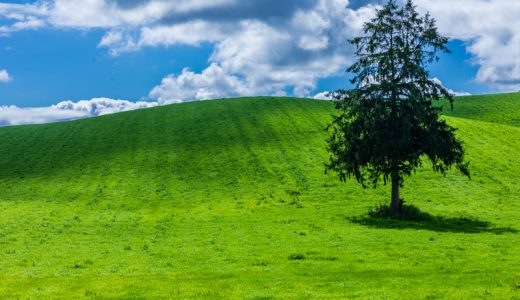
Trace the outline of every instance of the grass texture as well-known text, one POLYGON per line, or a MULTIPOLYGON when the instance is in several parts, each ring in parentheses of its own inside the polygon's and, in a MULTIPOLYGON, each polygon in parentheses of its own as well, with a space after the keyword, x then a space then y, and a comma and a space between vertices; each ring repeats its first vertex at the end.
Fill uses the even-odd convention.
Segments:
POLYGON ((327 158, 324 128, 334 112, 332 103, 302 99, 260 97, 185 103, 63 123, 0 128, 0 298, 127 299, 332 299, 336 298, 385 299, 520 299, 520 93, 457 98, 454 111, 445 110, 447 122, 460 129, 457 134, 465 143, 473 177, 470 181, 452 170, 446 177, 432 172, 428 163, 406 182, 402 192, 406 201, 432 216, 424 221, 398 221, 367 217, 369 208, 389 201, 389 188, 363 189, 352 180, 343 185, 334 174, 323 172, 327 158))

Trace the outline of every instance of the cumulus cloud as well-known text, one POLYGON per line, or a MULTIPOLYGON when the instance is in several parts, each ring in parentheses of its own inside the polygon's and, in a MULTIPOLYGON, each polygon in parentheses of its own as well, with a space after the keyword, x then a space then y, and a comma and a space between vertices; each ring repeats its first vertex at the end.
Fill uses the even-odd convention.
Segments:
POLYGON ((452 38, 463 40, 467 42, 467 49, 474 57, 474 63, 480 66, 476 78, 477 82, 487 84, 502 90, 518 90, 520 86, 520 42, 520 1, 498 0, 416 0, 418 7, 424 11, 430 11, 433 17, 437 19, 440 31, 452 38))
POLYGON ((236 76, 230 75, 219 65, 213 63, 209 67, 199 74, 193 72, 189 69, 185 68, 180 75, 176 76, 172 75, 166 77, 162 80, 161 84, 152 89, 150 93, 150 98, 155 98, 162 104, 199 100, 216 99, 226 97, 251 95, 255 94, 254 88, 250 87, 244 80, 236 76))
MULTIPOLYGON (((345 41, 358 33, 362 25, 373 16, 375 7, 370 4, 353 9, 348 7, 349 0, 251 0, 247 1, 225 0, 210 1, 206 0, 175 1, 155 0, 41 0, 33 4, 0 6, 0 14, 13 13, 33 18, 56 28, 75 28, 79 29, 102 28, 107 31, 98 44, 99 48, 105 48, 114 56, 148 47, 180 45, 197 46, 209 42, 214 48, 206 69, 197 74, 187 69, 181 74, 172 74, 164 78, 160 84, 151 90, 150 96, 171 101, 186 101, 214 96, 222 97, 258 94, 282 94, 287 91, 296 96, 310 96, 321 78, 342 73, 352 56, 352 50, 345 41), (230 89, 219 88, 215 83, 223 84, 230 89)), ((15 24, 6 25, 6 31, 14 30, 15 24)))
POLYGON ((320 0, 305 9, 297 9, 288 19, 269 22, 251 19, 239 21, 232 29, 228 23, 209 23, 205 21, 197 21, 194 27, 187 23, 158 29, 148 28, 141 33, 140 44, 151 45, 150 40, 159 41, 165 45, 184 44, 193 44, 207 41, 216 43, 210 59, 210 66, 197 75, 192 72, 167 76, 161 84, 153 89, 149 96, 157 98, 170 98, 174 96, 180 101, 206 98, 210 88, 220 97, 252 95, 277 95, 289 88, 295 96, 308 97, 315 88, 319 79, 342 73, 352 57, 352 50, 345 42, 358 33, 365 22, 373 17, 374 7, 370 5, 354 10, 347 8, 348 1, 332 0, 320 0), (236 84, 226 85, 227 89, 220 89, 214 85, 203 85, 215 82, 207 77, 218 69, 220 77, 229 79, 236 84), (195 78, 200 85, 193 87, 193 81, 180 80, 188 77, 195 78), (183 26, 183 34, 175 34, 177 26, 183 26), (187 33, 194 33, 195 37, 183 38, 187 33), (154 39, 145 38, 153 32, 154 39), (185 93, 179 91, 197 91, 185 93), (196 37, 200 39, 191 41, 196 37))
MULTIPOLYGON (((345 41, 359 34, 363 24, 373 16, 376 5, 383 4, 382 0, 251 0, 245 1, 225 0, 40 0, 30 4, 0 4, 0 16, 7 20, 0 28, 0 35, 10 34, 18 30, 36 29, 44 27, 85 29, 100 28, 106 31, 98 46, 115 56, 149 47, 180 45, 198 46, 209 42, 214 48, 206 70, 196 73, 189 71, 167 76, 149 93, 159 99, 191 100, 195 98, 202 99, 211 93, 222 96, 245 95, 256 93, 276 94, 286 90, 297 96, 311 96, 320 79, 342 73, 353 57, 352 50, 345 41), (229 93, 210 85, 215 81, 209 78, 217 71, 233 89, 229 93), (196 92, 186 92, 195 85, 196 92)), ((474 57, 474 63, 480 66, 476 81, 503 90, 520 89, 520 30, 520 2, 507 0, 415 0, 416 5, 423 13, 429 10, 437 22, 442 33, 465 42, 468 50, 474 57)))
POLYGON ((8 70, 2 69, 4 70, 0 70, 0 83, 6 83, 12 80, 12 78, 8 72, 6 71, 8 70))
POLYGON ((67 101, 63 101, 57 104, 47 107, 40 107, 22 108, 15 106, 0 106, 0 126, 30 124, 38 124, 78 119, 103 115, 125 111, 153 107, 160 104, 157 102, 149 102, 143 101, 133 102, 125 100, 117 100, 106 98, 94 98, 90 100, 82 100, 77 102, 67 101))

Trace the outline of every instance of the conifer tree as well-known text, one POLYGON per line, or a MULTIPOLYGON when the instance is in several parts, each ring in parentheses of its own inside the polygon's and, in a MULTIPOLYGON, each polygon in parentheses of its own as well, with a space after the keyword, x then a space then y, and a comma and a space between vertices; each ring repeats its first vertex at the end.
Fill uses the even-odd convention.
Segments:
POLYGON ((331 134, 328 141, 330 160, 326 167, 338 173, 340 180, 345 181, 352 176, 365 187, 391 183, 392 188, 390 209, 392 213, 399 214, 403 202, 399 195, 399 188, 403 186, 405 176, 411 175, 422 163, 424 158, 428 158, 433 166, 433 170, 443 174, 454 165, 465 175, 469 177, 468 163, 464 159, 464 151, 461 141, 455 137, 455 130, 439 117, 440 108, 436 103, 442 99, 446 101, 453 107, 453 96, 435 80, 430 79, 426 66, 437 61, 439 52, 449 53, 447 46, 448 38, 441 36, 438 32, 435 21, 429 14, 421 17, 411 0, 401 7, 394 0, 390 0, 386 6, 376 12, 376 17, 364 25, 363 34, 349 41, 356 49, 357 61, 346 70, 354 75, 351 82, 355 88, 348 90, 339 90, 333 93, 338 113, 334 118, 329 128, 331 134))

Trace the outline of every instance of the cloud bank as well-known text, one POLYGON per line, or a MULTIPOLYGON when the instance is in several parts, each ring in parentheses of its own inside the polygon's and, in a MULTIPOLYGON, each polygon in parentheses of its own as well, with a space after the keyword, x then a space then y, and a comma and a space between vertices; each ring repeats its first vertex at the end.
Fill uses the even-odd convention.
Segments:
POLYGON ((21 108, 14 106, 0 106, 0 126, 30 124, 37 124, 83 118, 87 117, 89 115, 77 111, 63 110, 52 107, 28 108, 21 108))
POLYGON ((144 108, 148 108, 167 103, 151 102, 147 102, 143 101, 133 102, 125 100, 117 100, 106 98, 96 98, 89 100, 82 100, 77 102, 67 101, 63 101, 57 104, 47 107, 22 108, 15 106, 0 106, 0 126, 12 125, 37 124, 71 120, 104 115, 119 112, 144 108))
MULTIPOLYGON (((98 45, 113 55, 119 55, 125 52, 138 51, 144 47, 183 45, 197 46, 203 43, 214 44, 214 51, 209 61, 209 67, 187 84, 198 86, 204 82, 212 82, 211 75, 218 68, 228 79, 241 81, 228 94, 277 93, 290 89, 298 96, 308 95, 316 86, 318 79, 341 73, 352 57, 352 52, 346 44, 347 39, 358 34, 362 24, 372 17, 376 6, 383 3, 379 0, 362 1, 358 0, 250 0, 246 1, 228 0, 42 0, 29 4, 0 3, 0 15, 7 21, 0 28, 0 35, 12 34, 17 31, 47 28, 88 30, 93 28, 102 29, 107 32, 98 45)), ((480 66, 475 81, 501 90, 512 90, 520 88, 520 22, 520 2, 507 0, 415 0, 416 5, 423 13, 429 11, 436 20, 442 33, 465 42, 468 50, 474 57, 474 63, 480 66)), ((153 94, 164 99, 178 94, 203 99, 210 87, 201 87, 194 93, 185 93, 188 87, 181 86, 182 80, 171 86, 181 90, 177 91, 168 90, 163 82, 186 77, 184 73, 167 76, 160 85, 153 89, 153 94)))
MULTIPOLYGON (((267 5, 261 1, 223 3, 221 8, 217 7, 212 9, 227 11, 232 4, 232 11, 242 11, 242 13, 225 13, 214 16, 205 10, 194 12, 191 16, 187 13, 179 15, 180 21, 173 17, 157 26, 145 26, 132 42, 120 41, 113 45, 112 51, 118 52, 146 47, 182 45, 190 45, 194 46, 207 42, 214 43, 214 50, 210 58, 208 68, 196 74, 186 68, 181 74, 172 74, 163 79, 161 84, 154 88, 148 96, 173 101, 181 101, 235 96, 258 95, 281 95, 287 93, 301 97, 310 96, 320 79, 341 73, 352 57, 352 49, 347 45, 346 41, 360 31, 362 25, 373 16, 374 7, 370 5, 354 10, 347 7, 349 1, 329 0, 318 1, 289 1, 283 5, 267 5), (265 11, 264 6, 277 9, 265 11), (204 19, 192 19, 203 15, 204 19)), ((111 47, 107 42, 104 46, 111 47)))
POLYGON ((367 4, 354 9, 349 7, 349 0, 250 0, 246 1, 230 0, 80 0, 41 0, 31 4, 0 4, 0 14, 11 21, 0 31, 10 35, 17 31, 42 28, 87 30, 96 28, 106 31, 97 46, 116 56, 128 52, 138 51, 146 47, 166 47, 178 45, 197 46, 210 43, 214 50, 209 59, 207 68, 197 73, 190 70, 189 66, 180 74, 171 74, 162 79, 161 83, 151 89, 149 96, 159 100, 177 102, 224 97, 252 95, 279 95, 287 93, 297 96, 311 96, 320 79, 343 73, 345 66, 351 62, 352 49, 345 41, 357 35, 363 24, 374 16, 374 4, 367 4))

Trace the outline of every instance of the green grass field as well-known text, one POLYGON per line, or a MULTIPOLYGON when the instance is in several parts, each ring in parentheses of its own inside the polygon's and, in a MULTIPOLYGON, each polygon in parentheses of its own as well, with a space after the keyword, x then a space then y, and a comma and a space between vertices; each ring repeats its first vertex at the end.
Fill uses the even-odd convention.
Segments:
POLYGON ((331 102, 281 98, 250 98, 197 102, 166 106, 65 123, 0 128, 0 298, 40 299, 53 298, 197 299, 317 299, 347 298, 374 299, 520 299, 520 93, 457 98, 454 112, 446 111, 448 123, 460 129, 457 134, 465 143, 473 177, 471 181, 452 171, 445 177, 432 172, 428 163, 407 181, 402 192, 405 200, 433 216, 431 220, 419 222, 370 219, 366 217, 369 208, 389 201, 389 188, 363 190, 354 180, 342 185, 334 174, 325 174, 323 165, 327 159, 324 129, 334 111, 331 102))

